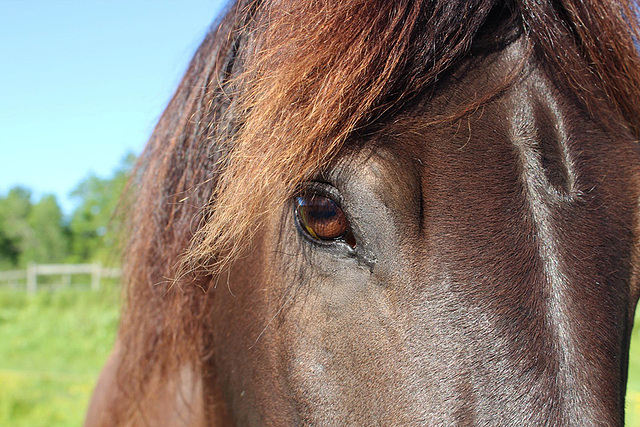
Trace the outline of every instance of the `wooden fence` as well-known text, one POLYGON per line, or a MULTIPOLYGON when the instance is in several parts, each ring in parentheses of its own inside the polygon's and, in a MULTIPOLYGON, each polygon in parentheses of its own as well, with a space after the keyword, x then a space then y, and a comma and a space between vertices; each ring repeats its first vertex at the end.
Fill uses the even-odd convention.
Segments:
POLYGON ((56 286, 61 287, 71 287, 71 276, 76 275, 90 275, 90 288, 93 290, 99 290, 103 279, 120 277, 122 271, 118 268, 105 268, 99 264, 43 264, 29 263, 26 270, 17 270, 0 272, 0 284, 6 283, 13 288, 20 288, 20 282, 26 282, 26 291, 29 293, 35 293, 38 289, 38 278, 44 276, 59 276, 62 282, 56 286))

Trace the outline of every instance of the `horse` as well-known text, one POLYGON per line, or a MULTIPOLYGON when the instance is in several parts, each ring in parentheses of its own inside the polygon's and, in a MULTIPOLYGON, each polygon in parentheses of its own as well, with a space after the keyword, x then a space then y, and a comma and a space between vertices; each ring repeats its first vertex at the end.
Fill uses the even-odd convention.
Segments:
POLYGON ((85 425, 209 425, 214 426, 447 425, 613 426, 623 424, 629 340, 639 290, 640 112, 640 75, 638 3, 620 0, 348 0, 239 0, 210 28, 140 158, 126 199, 129 237, 124 258, 124 307, 115 346, 97 384, 85 425))

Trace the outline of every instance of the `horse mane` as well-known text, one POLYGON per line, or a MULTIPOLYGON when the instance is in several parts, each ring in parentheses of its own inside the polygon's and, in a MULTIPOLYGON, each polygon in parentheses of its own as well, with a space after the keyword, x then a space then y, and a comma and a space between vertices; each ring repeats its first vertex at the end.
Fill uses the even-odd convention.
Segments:
POLYGON ((531 54, 548 68, 596 120, 616 122, 626 127, 636 138, 640 135, 640 59, 638 53, 638 4, 634 1, 594 0, 587 3, 579 0, 453 0, 401 1, 365 0, 326 2, 290 0, 248 0, 234 4, 204 39, 141 157, 131 184, 136 190, 130 210, 129 244, 125 256, 126 303, 118 336, 124 356, 118 375, 122 394, 114 404, 124 419, 137 410, 134 401, 148 392, 146 384, 152 375, 169 375, 183 365, 204 370, 212 351, 208 337, 214 321, 206 315, 213 292, 205 292, 216 275, 243 250, 264 217, 288 198, 300 183, 332 161, 353 135, 385 120, 421 96, 471 51, 473 44, 496 16, 509 15, 529 45, 531 54))

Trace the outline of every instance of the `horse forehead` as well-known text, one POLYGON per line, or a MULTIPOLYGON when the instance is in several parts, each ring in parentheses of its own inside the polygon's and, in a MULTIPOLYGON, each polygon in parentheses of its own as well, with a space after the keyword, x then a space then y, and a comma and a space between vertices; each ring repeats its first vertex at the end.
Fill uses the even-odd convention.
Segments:
MULTIPOLYGON (((404 181, 428 174, 429 168, 440 163, 450 166, 460 175, 465 175, 469 166, 486 167, 504 165, 507 157, 517 158, 521 164, 528 159, 522 158, 521 146, 525 145, 546 162, 552 157, 552 163, 543 165, 549 168, 564 168, 567 181, 575 179, 571 174, 579 172, 570 168, 569 151, 589 152, 607 162, 616 162, 620 156, 638 158, 638 148, 632 146, 632 138, 617 125, 613 124, 610 129, 604 129, 602 122, 596 123, 568 91, 557 87, 552 78, 531 56, 525 40, 520 39, 501 51, 490 55, 483 59, 471 58, 455 72, 438 85, 414 107, 398 116, 373 138, 369 147, 357 156, 368 163, 361 173, 361 179, 372 181, 380 179, 404 181), (491 162, 487 163, 481 152, 492 152, 491 162), (618 143, 622 136, 625 147, 618 143), (456 164, 462 162, 461 168, 456 169, 456 164)), ((627 160, 620 165, 619 174, 629 173, 635 163, 627 160)), ((352 151, 345 157, 354 157, 352 151)))
MULTIPOLYGON (((350 151, 338 161, 334 173, 340 180, 357 182, 349 196, 362 198, 374 193, 403 222, 411 221, 425 223, 432 222, 435 216, 450 217, 461 227, 489 228, 492 221, 507 228, 515 217, 533 221, 543 213, 540 206, 546 204, 556 220, 537 224, 537 228, 567 226, 560 216, 574 217, 581 216, 604 217, 606 212, 626 207, 628 212, 637 210, 637 185, 632 185, 638 174, 638 151, 630 139, 621 141, 617 134, 599 126, 541 71, 532 67, 502 93, 456 120, 437 122, 438 117, 470 100, 469 88, 484 86, 488 79, 501 78, 512 68, 495 69, 520 61, 521 46, 517 46, 490 61, 485 71, 473 70, 468 74, 455 77, 437 96, 397 119, 365 145, 364 149, 350 151), (599 203, 597 212, 581 209, 592 201, 606 196, 609 203, 599 203), (613 168, 616 178, 612 183, 604 182, 604 177, 611 176, 613 168), (629 183, 629 190, 621 191, 619 182, 629 183), (510 206, 508 199, 521 200, 510 206)), ((622 231, 631 227, 632 218, 628 215, 617 227, 622 231)), ((515 230, 525 235, 536 235, 535 226, 515 230)))
MULTIPOLYGON (((459 238, 480 246, 491 238, 502 238, 495 230, 508 229, 517 234, 542 240, 539 230, 562 227, 582 230, 585 235, 598 236, 597 232, 589 228, 612 212, 624 208, 626 213, 637 210, 638 150, 628 135, 604 127, 593 120, 567 91, 557 87, 550 76, 529 57, 525 41, 519 40, 503 50, 480 61, 472 58, 473 67, 462 65, 458 71, 440 83, 429 96, 398 116, 359 148, 346 151, 331 172, 338 182, 346 182, 347 200, 360 199, 363 206, 368 196, 375 195, 398 222, 398 229, 411 227, 430 230, 431 234, 425 236, 433 242, 442 233, 432 225, 445 229, 455 222, 455 229, 467 231, 467 235, 459 238), (455 119, 447 120, 467 107, 473 106, 455 119), (475 104, 475 100, 484 98, 485 102, 475 104)), ((633 218, 630 214, 608 231, 622 233, 632 227, 633 218)), ((406 243, 418 248, 426 244, 425 239, 405 239, 406 243)), ((567 239, 567 232, 546 238, 567 239)), ((587 240, 579 241, 573 238, 574 245, 588 245, 587 240)), ((450 245, 450 241, 441 236, 442 246, 450 245)))

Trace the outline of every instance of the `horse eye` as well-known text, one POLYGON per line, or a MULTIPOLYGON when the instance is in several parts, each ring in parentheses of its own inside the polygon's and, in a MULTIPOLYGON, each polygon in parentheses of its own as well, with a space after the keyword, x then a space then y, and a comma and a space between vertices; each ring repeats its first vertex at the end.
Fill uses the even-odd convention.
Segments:
POLYGON ((296 197, 295 202, 295 210, 299 223, 306 233, 316 240, 325 241, 343 241, 353 248, 356 246, 355 239, 350 229, 350 226, 345 214, 338 204, 330 198, 317 195, 304 195, 296 197))

